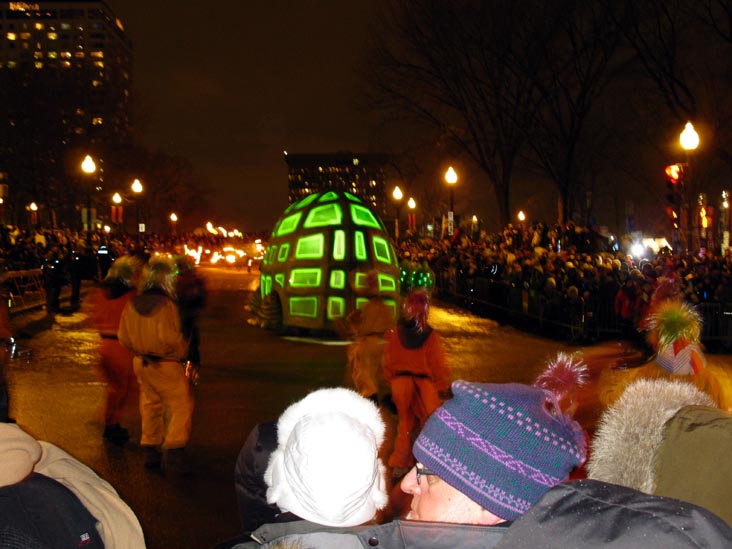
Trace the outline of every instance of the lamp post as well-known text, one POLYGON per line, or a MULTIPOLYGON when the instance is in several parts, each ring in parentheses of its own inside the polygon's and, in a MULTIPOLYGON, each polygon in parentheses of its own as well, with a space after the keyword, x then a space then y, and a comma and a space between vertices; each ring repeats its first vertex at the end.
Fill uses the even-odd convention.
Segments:
MULTIPOLYGON (((141 230, 140 225, 139 197, 136 197, 135 202, 136 217, 137 229, 137 239, 139 244, 141 230)), ((131 189, 135 195, 140 195, 143 191, 143 186, 139 180, 140 179, 135 179, 131 185, 131 189)))
POLYGON ((445 173, 445 180, 450 189, 450 208, 448 212, 448 228, 449 238, 452 238, 454 231, 454 196, 453 189, 458 180, 458 175, 451 165, 445 173))
POLYGON ((395 217, 394 226, 394 237, 397 244, 399 240, 399 221, 401 205, 403 197, 403 194, 399 186, 395 186, 392 195, 395 201, 396 205, 395 217))
POLYGON ((692 215, 691 208, 688 202, 688 188, 692 180, 691 154, 697 149, 700 141, 699 136, 691 122, 687 122, 684 129, 681 133, 679 139, 680 144, 686 153, 686 172, 682 178, 681 184, 682 194, 682 208, 686 206, 686 230, 681 232, 684 234, 684 247, 688 250, 691 244, 692 226, 691 228, 692 215))
POLYGON ((415 214, 416 203, 413 197, 409 197, 407 204, 410 210, 408 216, 408 230, 415 234, 416 231, 416 212, 415 214))
POLYGON ((30 223, 33 228, 35 228, 37 224, 37 215, 38 207, 36 203, 35 202, 31 202, 26 208, 28 210, 30 217, 30 223))
POLYGON ((174 212, 170 214, 169 218, 171 222, 172 228, 172 234, 176 236, 176 230, 178 218, 177 214, 174 212))
POLYGON ((85 222, 86 220, 87 242, 91 245, 91 227, 92 219, 91 221, 92 213, 91 211, 92 207, 92 191, 93 181, 92 176, 96 171, 96 164, 90 155, 86 155, 81 165, 82 170, 90 179, 87 196, 87 208, 85 222))
POLYGON ((112 213, 111 218, 112 222, 117 224, 117 231, 121 233, 121 229, 123 221, 123 208, 121 205, 122 199, 121 195, 116 191, 112 198, 113 206, 112 204, 111 211, 112 213))

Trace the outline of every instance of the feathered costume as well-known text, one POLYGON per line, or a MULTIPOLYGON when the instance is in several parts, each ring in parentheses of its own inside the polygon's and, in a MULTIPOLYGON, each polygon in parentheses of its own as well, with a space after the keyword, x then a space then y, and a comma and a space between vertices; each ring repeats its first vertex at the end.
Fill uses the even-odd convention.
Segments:
POLYGON ((638 368, 623 371, 613 370, 604 370, 601 385, 600 401, 607 406, 611 405, 623 392, 628 385, 639 378, 652 379, 657 378, 682 379, 691 382, 708 395, 720 408, 725 409, 731 405, 732 401, 713 372, 707 368, 707 362, 701 347, 700 339, 702 318, 692 304, 684 301, 676 290, 677 286, 675 278, 670 278, 661 282, 651 300, 647 314, 639 326, 646 331, 646 340, 655 352, 652 361, 638 368))

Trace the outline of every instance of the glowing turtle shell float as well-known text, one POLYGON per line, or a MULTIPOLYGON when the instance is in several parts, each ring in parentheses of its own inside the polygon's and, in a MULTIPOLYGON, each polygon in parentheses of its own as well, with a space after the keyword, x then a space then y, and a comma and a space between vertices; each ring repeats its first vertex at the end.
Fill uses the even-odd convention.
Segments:
POLYGON ((327 330, 333 329, 336 323, 367 302, 367 273, 372 270, 377 271, 379 293, 387 304, 393 308, 396 320, 398 311, 400 270, 394 248, 382 222, 358 197, 347 192, 327 191, 312 194, 288 207, 275 226, 260 268, 260 289, 262 302, 279 302, 283 326, 327 330))

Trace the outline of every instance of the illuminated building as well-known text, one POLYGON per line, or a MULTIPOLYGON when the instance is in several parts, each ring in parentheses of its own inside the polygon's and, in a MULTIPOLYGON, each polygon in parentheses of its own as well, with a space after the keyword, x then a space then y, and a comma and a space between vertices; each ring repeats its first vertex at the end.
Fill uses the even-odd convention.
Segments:
POLYGON ((285 161, 288 166, 288 189, 289 203, 293 204, 313 193, 333 190, 348 192, 358 197, 380 216, 384 217, 386 206, 386 178, 385 173, 388 157, 382 154, 364 154, 348 152, 338 152, 325 154, 293 154, 285 153, 285 161))
POLYGON ((0 167, 0 172, 7 172, 12 194, 20 201, 24 192, 47 204, 54 201, 53 193, 62 194, 72 164, 78 164, 78 158, 69 158, 81 149, 103 160, 129 143, 131 136, 131 76, 133 59, 131 42, 125 34, 122 24, 103 1, 82 1, 7 2, 0 4, 0 141, 0 158, 11 159, 0 167))
POLYGON ((381 220, 356 196, 347 192, 327 191, 311 193, 304 199, 289 206, 275 226, 261 267, 260 288, 262 300, 272 299, 279 304, 283 324, 288 327, 332 329, 337 322, 368 301, 366 276, 370 270, 377 270, 379 293, 386 304, 392 307, 395 319, 398 315, 399 285, 400 272, 394 248, 381 220))

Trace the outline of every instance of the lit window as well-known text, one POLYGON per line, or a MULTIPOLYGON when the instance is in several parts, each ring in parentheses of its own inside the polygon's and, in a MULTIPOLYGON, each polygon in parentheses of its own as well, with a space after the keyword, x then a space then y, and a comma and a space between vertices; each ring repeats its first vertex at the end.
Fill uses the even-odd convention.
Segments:
POLYGON ((330 274, 330 287, 334 289, 341 289, 345 288, 346 278, 345 271, 341 270, 332 270, 330 274))
POLYGON ((66 59, 71 58, 71 53, 68 51, 62 51, 60 55, 61 55, 62 58, 66 59))
POLYGON ((289 300, 289 304, 290 314, 293 316, 305 317, 314 319, 317 318, 318 308, 318 298, 314 296, 309 297, 291 297, 289 300))
POLYGON ((57 59, 58 57, 58 53, 54 51, 49 51, 47 54, 48 58, 53 59, 57 59))
POLYGON ((295 255, 295 259, 319 259, 323 257, 324 253, 324 235, 321 233, 302 237, 298 239, 295 255))
POLYGON ((305 228, 309 228, 333 225, 340 225, 342 222, 343 213, 339 204, 335 203, 331 203, 313 208, 309 213, 305 221, 304 226, 305 228))
POLYGON ((71 67, 71 63, 68 61, 62 61, 61 65, 66 68, 67 68, 71 67))
POLYGON ((90 52, 91 57, 96 58, 103 58, 104 56, 104 52, 102 51, 94 51, 90 52))
POLYGON ((92 120, 92 124, 96 126, 98 125, 102 125, 103 123, 103 118, 101 117, 94 117, 92 120))
POLYGON ((84 130, 83 128, 77 127, 74 131, 75 134, 80 135, 84 134, 84 130))
POLYGON ((8 32, 6 36, 7 38, 7 40, 14 41, 18 38, 17 37, 16 33, 12 32, 8 32))
POLYGON ((75 52, 74 55, 75 58, 84 58, 85 56, 84 52, 75 52))
POLYGON ((62 22, 60 25, 61 29, 64 30, 69 30, 71 27, 70 23, 66 22, 62 22))
POLYGON ((341 230, 334 231, 333 256, 334 260, 342 261, 345 257, 346 253, 346 238, 345 231, 341 230))
POLYGON ((298 268, 292 270, 290 274, 290 278, 289 282, 292 287, 319 287, 321 283, 322 271, 320 268, 298 268))
POLYGON ((31 36, 32 35, 28 32, 23 32, 20 34, 20 38, 23 40, 30 40, 31 36))
MULTIPOLYGON (((93 64, 94 66, 102 68, 104 67, 104 62, 102 61, 95 61, 93 64)), ((82 55, 83 57, 83 54, 82 55)))
POLYGON ((34 26, 35 29, 38 30, 43 30, 44 26, 43 23, 37 22, 36 22, 34 26))
POLYGON ((357 225, 369 227, 384 230, 380 223, 368 208, 355 204, 351 204, 351 215, 354 223, 357 225))
POLYGON ((328 319, 330 320, 338 318, 341 318, 345 316, 345 298, 332 296, 328 298, 327 313, 328 319))
POLYGON ((35 61, 37 62, 34 62, 34 66, 36 69, 40 69, 43 68, 43 62, 39 61, 35 61))
POLYGON ((355 251, 356 259, 364 262, 367 258, 367 256, 364 233, 361 231, 357 231, 354 233, 355 243, 355 251))
POLYGON ((14 61, 8 61, 7 66, 9 68, 16 68, 17 63, 14 61))
POLYGON ((382 263, 391 264, 392 260, 391 259, 390 246, 387 240, 381 237, 377 236, 373 236, 372 239, 374 254, 375 258, 382 263))
POLYGON ((43 52, 37 51, 35 52, 34 53, 34 58, 37 59, 42 59, 43 57, 43 52))
POLYGON ((92 82, 92 86, 94 87, 98 87, 102 86, 103 83, 99 80, 93 80, 92 82))

